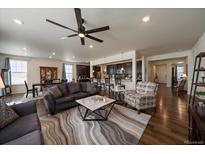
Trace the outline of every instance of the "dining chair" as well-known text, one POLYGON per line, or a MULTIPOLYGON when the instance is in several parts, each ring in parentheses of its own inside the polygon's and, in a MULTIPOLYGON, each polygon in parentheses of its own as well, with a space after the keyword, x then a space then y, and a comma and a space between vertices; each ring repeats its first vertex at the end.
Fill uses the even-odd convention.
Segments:
POLYGON ((109 94, 112 86, 114 89, 114 84, 110 83, 110 78, 105 78, 104 90, 105 88, 106 90, 108 86, 109 94))
POLYGON ((97 85, 100 89, 101 90, 104 85, 105 84, 101 82, 101 78, 97 78, 97 85))
MULTIPOLYGON (((24 82, 26 89, 26 99, 28 96, 28 94, 33 92, 33 89, 29 89, 28 86, 27 82, 25 80, 24 82)), ((38 88, 35 88, 35 91, 38 97, 38 88)))

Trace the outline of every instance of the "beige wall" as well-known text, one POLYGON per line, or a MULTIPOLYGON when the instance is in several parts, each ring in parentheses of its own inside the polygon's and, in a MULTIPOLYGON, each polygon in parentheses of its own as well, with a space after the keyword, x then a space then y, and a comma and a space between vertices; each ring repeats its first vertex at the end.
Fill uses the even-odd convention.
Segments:
MULTIPOLYGON (((28 65, 27 68, 27 81, 30 88, 33 83, 39 83, 40 81, 40 66, 55 67, 59 68, 58 69, 58 78, 62 79, 62 64, 65 63, 72 64, 74 65, 73 70, 73 78, 76 78, 76 65, 73 63, 66 62, 58 60, 52 59, 46 59, 34 58, 22 57, 6 55, 0 54, 0 68, 3 68, 5 59, 5 57, 9 57, 12 59, 26 60, 28 65)), ((12 88, 12 93, 21 93, 25 92, 25 86, 23 85, 13 85, 12 88)))

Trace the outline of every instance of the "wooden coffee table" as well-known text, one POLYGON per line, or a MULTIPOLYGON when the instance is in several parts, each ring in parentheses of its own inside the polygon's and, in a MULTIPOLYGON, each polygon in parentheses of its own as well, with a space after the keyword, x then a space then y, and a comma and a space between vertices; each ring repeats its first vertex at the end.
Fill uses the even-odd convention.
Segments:
POLYGON ((108 117, 113 107, 116 100, 108 98, 108 97, 97 95, 92 96, 81 99, 75 101, 79 104, 78 109, 83 120, 86 121, 102 121, 107 120, 108 117))

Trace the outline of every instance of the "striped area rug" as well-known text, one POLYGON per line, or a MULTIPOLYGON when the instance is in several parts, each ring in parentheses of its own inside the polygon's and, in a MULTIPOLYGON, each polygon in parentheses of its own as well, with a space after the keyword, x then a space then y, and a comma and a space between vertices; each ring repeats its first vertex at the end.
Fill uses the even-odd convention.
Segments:
POLYGON ((143 113, 139 114, 134 110, 115 104, 109 116, 107 121, 82 121, 82 119, 77 108, 77 107, 70 109, 64 111, 59 113, 52 116, 45 113, 45 109, 43 109, 42 100, 41 103, 37 105, 38 109, 38 114, 40 115, 40 119, 42 128, 42 132, 45 144, 55 144, 59 145, 63 144, 78 145, 111 145, 109 144, 116 145, 137 145, 148 123, 151 116, 143 113))

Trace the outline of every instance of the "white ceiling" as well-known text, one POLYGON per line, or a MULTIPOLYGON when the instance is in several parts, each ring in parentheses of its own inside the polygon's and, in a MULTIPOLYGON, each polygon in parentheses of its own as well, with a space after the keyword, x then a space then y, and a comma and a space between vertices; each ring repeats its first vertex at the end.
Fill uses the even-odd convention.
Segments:
POLYGON ((111 30, 98 33, 92 35, 104 40, 104 43, 99 43, 85 38, 85 46, 81 46, 79 37, 75 37, 64 40, 60 40, 59 38, 73 33, 70 31, 50 24, 45 21, 47 18, 55 21, 73 29, 77 29, 77 25, 73 9, 0 9, 0 52, 2 53, 18 55, 24 55, 23 47, 28 48, 28 56, 35 57, 43 57, 47 58, 54 50, 57 54, 53 58, 69 61, 87 61, 108 56, 115 54, 132 50, 137 50, 139 54, 150 55, 187 49, 191 49, 196 42, 205 30, 205 9, 81 9, 82 15, 86 22, 85 25, 86 29, 96 28, 109 25, 111 30), (13 22, 14 17, 21 20, 25 23, 22 25, 18 25, 13 22), (142 18, 147 15, 151 17, 150 21, 146 23, 142 23, 142 18), (91 43, 95 47, 92 49, 88 48, 91 43), (71 58, 75 55, 75 59, 71 58))

